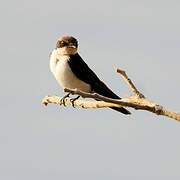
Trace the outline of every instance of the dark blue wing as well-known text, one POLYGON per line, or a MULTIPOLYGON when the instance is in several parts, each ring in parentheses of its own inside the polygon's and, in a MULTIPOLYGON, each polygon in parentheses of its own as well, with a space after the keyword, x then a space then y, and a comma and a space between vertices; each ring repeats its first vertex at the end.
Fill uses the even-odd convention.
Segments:
MULTIPOLYGON (((71 55, 69 60, 68 63, 72 71, 78 79, 82 80, 83 81, 91 86, 91 90, 99 94, 110 98, 117 99, 121 99, 121 98, 111 91, 97 76, 88 66, 83 60, 77 52, 75 55, 71 55)), ((121 112, 125 114, 130 114, 130 112, 124 108, 111 108, 113 109, 121 112)))
POLYGON ((110 90, 97 76, 88 66, 83 60, 78 53, 77 54, 70 56, 70 58, 68 62, 70 67, 72 71, 76 76, 79 79, 83 81, 88 84, 90 84, 92 91, 94 91, 104 96, 112 98, 118 98, 119 100, 119 97, 110 90))
POLYGON ((70 56, 70 58, 68 62, 71 69, 74 74, 81 80, 89 84, 93 84, 93 82, 99 82, 100 80, 97 76, 88 66, 83 60, 78 53, 75 54, 70 56))

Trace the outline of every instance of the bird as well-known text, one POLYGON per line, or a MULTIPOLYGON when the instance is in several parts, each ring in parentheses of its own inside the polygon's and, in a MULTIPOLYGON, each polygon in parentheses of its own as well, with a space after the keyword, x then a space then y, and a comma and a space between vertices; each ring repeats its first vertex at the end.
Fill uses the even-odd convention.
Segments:
MULTIPOLYGON (((78 40, 72 36, 66 35, 59 38, 58 39, 55 47, 53 51, 51 52, 50 57, 50 69, 51 71, 58 83, 62 88, 77 89, 85 92, 92 93, 97 93, 103 96, 110 98, 117 99, 122 99, 117 95, 101 80, 99 78, 89 67, 81 57, 78 52, 78 40)), ((128 110, 123 107, 112 107, 111 109, 118 111, 126 115, 131 114, 128 110)), ((68 93, 64 98, 70 95, 68 93)), ((74 99, 74 100, 80 97, 78 95, 78 97, 74 99)))

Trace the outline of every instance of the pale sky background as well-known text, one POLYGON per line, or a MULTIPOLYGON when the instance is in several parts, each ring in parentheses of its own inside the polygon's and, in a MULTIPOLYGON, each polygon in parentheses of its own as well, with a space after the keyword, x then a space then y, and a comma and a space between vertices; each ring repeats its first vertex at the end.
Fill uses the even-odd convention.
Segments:
POLYGON ((132 116, 126 116, 111 110, 86 110, 60 107, 53 105, 44 108, 41 104, 41 99, 48 94, 54 94, 63 95, 62 89, 59 87, 49 69, 49 53, 54 48, 56 40, 59 36, 66 34, 73 35, 79 40, 80 54, 93 70, 119 95, 126 96, 130 93, 126 84, 115 71, 114 67, 124 68, 142 92, 149 98, 179 112, 180 109, 180 0, 113 0, 109 1, 99 0, 86 1, 82 0, 68 1, 57 0, 51 1, 38 0, 25 1, 21 0, 7 1, 1 1, 0 10, 1 31, 0 36, 1 61, 0 70, 1 93, 0 98, 0 179, 5 180, 120 180, 164 180, 169 179, 173 180, 180 179, 180 123, 164 117, 158 117, 151 113, 132 110, 132 116))

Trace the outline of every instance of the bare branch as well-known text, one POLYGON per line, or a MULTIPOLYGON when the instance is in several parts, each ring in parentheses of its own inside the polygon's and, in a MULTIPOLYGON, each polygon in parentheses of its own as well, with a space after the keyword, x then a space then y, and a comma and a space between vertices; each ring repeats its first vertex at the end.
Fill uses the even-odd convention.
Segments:
MULTIPOLYGON (((116 107, 121 107, 117 104, 101 101, 92 101, 78 100, 78 99, 74 101, 74 106, 77 107, 88 109, 91 108, 99 108, 116 107)), ((46 106, 50 103, 61 105, 63 105, 63 103, 61 101, 61 97, 55 96, 45 96, 42 101, 42 105, 43 104, 46 106)), ((66 99, 65 97, 65 106, 70 105, 72 105, 71 98, 67 97, 66 99)))
POLYGON ((137 110, 145 110, 154 113, 158 115, 161 115, 169 117, 174 119, 178 121, 180 121, 180 113, 178 113, 171 111, 168 110, 162 106, 156 103, 150 101, 144 98, 140 98, 136 96, 131 96, 127 98, 120 99, 120 100, 108 98, 103 96, 96 93, 88 93, 81 91, 80 91, 76 89, 75 90, 69 89, 64 89, 65 92, 69 92, 74 95, 79 95, 83 97, 84 98, 89 98, 96 99, 107 102, 112 103, 119 105, 119 107, 126 106, 124 107, 129 107, 133 108, 137 110))
MULTIPOLYGON (((138 90, 127 75, 125 71, 118 69, 117 68, 117 72, 120 73, 125 80, 129 85, 131 89, 134 94, 134 96, 130 96, 126 98, 120 99, 113 99, 105 97, 96 93, 88 93, 74 89, 64 89, 64 91, 72 94, 73 95, 79 95, 84 98, 88 98, 98 100, 100 101, 96 101, 78 100, 74 101, 74 105, 77 107, 86 108, 98 108, 119 107, 128 107, 133 108, 136 110, 144 110, 160 115, 166 116, 175 120, 180 121, 180 113, 175 112, 168 110, 164 107, 156 103, 149 100, 140 92, 138 90)), ((57 96, 47 96, 43 98, 42 103, 45 105, 49 104, 47 103, 52 103, 62 105, 61 98, 57 96)), ((67 97, 65 100, 65 105, 72 105, 71 98, 67 97)))

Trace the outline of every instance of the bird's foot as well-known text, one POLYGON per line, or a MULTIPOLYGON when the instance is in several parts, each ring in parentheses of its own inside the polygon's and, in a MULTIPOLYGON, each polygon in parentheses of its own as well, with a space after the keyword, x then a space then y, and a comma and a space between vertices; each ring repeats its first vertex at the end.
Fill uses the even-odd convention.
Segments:
POLYGON ((77 98, 71 98, 70 100, 72 104, 73 107, 75 108, 74 102, 81 97, 79 96, 75 97, 77 98))
POLYGON ((61 97, 59 104, 61 105, 62 103, 65 107, 66 105, 65 104, 65 100, 68 96, 69 98, 70 93, 66 94, 62 99, 61 97))

